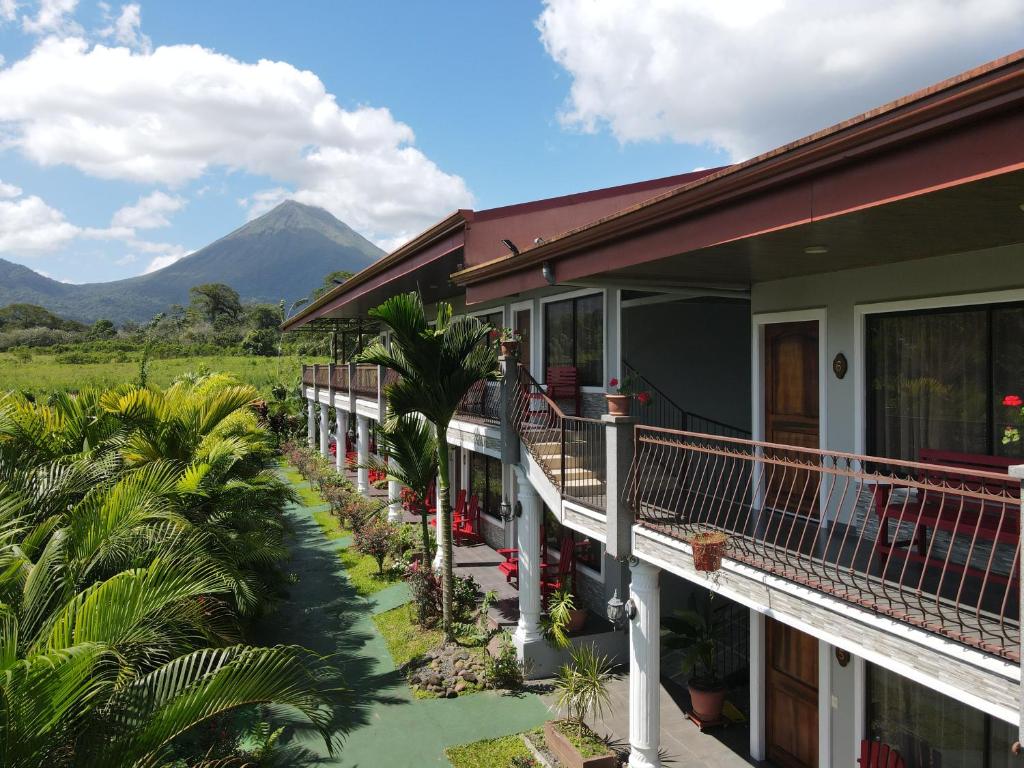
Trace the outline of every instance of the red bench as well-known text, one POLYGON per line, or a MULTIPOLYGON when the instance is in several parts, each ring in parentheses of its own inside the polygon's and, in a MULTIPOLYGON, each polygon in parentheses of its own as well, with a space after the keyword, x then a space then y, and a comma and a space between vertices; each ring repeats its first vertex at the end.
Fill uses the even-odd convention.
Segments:
POLYGON ((581 415, 581 396, 578 369, 572 366, 552 366, 547 369, 546 382, 546 394, 552 401, 567 400, 572 400, 574 404, 574 411, 572 415, 581 415))
POLYGON ((1007 474, 1008 467, 1021 463, 1020 459, 928 449, 922 449, 919 455, 921 463, 931 466, 919 468, 915 481, 929 485, 928 489, 918 489, 907 500, 892 499, 892 485, 880 484, 874 488, 874 504, 880 525, 876 548, 884 565, 892 555, 1004 584, 1017 580, 1017 576, 984 571, 976 567, 952 562, 942 553, 937 557, 930 553, 930 534, 941 530, 952 537, 978 543, 1016 546, 1020 535, 1020 516, 1017 502, 1010 504, 977 498, 956 491, 981 492, 1019 500, 1020 482, 1007 474), (914 528, 908 538, 889 541, 889 520, 914 528), (979 475, 972 478, 971 472, 1005 475, 1005 479, 979 475), (950 488, 950 493, 943 493, 942 486, 950 488))

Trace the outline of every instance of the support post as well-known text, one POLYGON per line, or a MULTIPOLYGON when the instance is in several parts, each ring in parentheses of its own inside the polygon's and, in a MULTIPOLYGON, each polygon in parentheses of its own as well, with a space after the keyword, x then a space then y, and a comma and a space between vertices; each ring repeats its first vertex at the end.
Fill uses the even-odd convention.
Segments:
POLYGON ((329 408, 327 404, 321 402, 319 405, 320 414, 319 437, 319 448, 321 455, 326 459, 329 455, 329 408))
POLYGON ((632 531, 634 516, 627 487, 634 454, 635 418, 628 416, 613 416, 605 414, 601 418, 605 425, 606 475, 606 509, 607 531, 605 573, 605 600, 610 599, 617 590, 620 595, 626 594, 628 590, 629 575, 625 565, 632 553, 632 531))
POLYGON ((440 487, 440 472, 435 483, 435 508, 438 512, 435 516, 435 523, 436 541, 435 554, 432 563, 433 570, 437 573, 441 571, 443 564, 443 554, 445 547, 445 538, 451 534, 450 529, 445 529, 441 524, 440 510, 441 506, 440 487))
MULTIPOLYGON (((1022 744, 1024 744, 1024 685, 1021 685, 1019 697, 1018 736, 1018 740, 1013 746, 1013 753, 1018 756, 1022 754, 1022 744)), ((1008 471, 1010 476, 1024 482, 1024 464, 1011 466, 1008 471)), ((1019 616, 1024 616, 1024 589, 1019 589, 1019 616)), ((1024 523, 1024 487, 1022 487, 1021 523, 1024 523)), ((1024 654, 1024 633, 1021 633, 1020 644, 1020 650, 1024 654)), ((1024 577, 1024 563, 1018 563, 1018 568, 1022 569, 1020 575, 1024 577)))
POLYGON ((306 402, 307 410, 307 445, 311 450, 316 444, 316 412, 315 414, 316 405, 315 400, 311 398, 307 398, 306 402))
POLYGON ((542 515, 542 505, 538 494, 530 483, 525 471, 518 465, 514 468, 517 478, 518 498, 522 511, 517 528, 519 595, 519 620, 514 635, 514 640, 520 661, 525 660, 525 646, 542 639, 540 624, 541 603, 540 576, 540 523, 542 515))
MULTIPOLYGON (((402 487, 400 483, 389 477, 388 482, 388 497, 389 501, 388 512, 388 522, 399 522, 402 518, 401 493, 402 487)), ((397 461, 391 456, 388 457, 389 470, 393 470, 397 468, 397 461)))
POLYGON ((660 615, 659 568, 641 561, 632 567, 630 595, 637 613, 630 624, 629 722, 630 762, 630 768, 660 768, 659 750, 660 746, 660 615))
POLYGON ((357 460, 358 464, 357 475, 357 490, 361 493, 368 496, 370 491, 369 480, 369 472, 366 465, 369 457, 369 417, 357 415, 357 460))
POLYGON ((336 446, 335 468, 338 473, 343 474, 345 465, 346 439, 348 428, 348 413, 341 408, 336 406, 335 411, 336 428, 335 432, 336 446))
POLYGON ((749 742, 750 755, 754 760, 763 761, 766 755, 765 705, 766 699, 765 685, 766 621, 765 615, 753 609, 749 609, 749 678, 750 713, 749 742))
POLYGON ((499 366, 501 371, 500 392, 500 423, 501 445, 501 461, 506 464, 517 464, 520 459, 520 441, 516 426, 512 421, 511 406, 518 380, 518 345, 513 344, 509 354, 499 356, 499 366))

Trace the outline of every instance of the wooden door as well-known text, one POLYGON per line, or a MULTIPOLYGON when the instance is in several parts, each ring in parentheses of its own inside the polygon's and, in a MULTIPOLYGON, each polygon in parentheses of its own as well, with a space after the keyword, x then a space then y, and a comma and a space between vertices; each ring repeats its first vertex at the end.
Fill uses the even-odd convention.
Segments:
MULTIPOLYGON (((819 447, 819 393, 818 321, 768 324, 764 330, 765 368, 764 385, 765 441, 815 449, 819 447)), ((766 468, 767 484, 767 507, 812 516, 818 515, 818 484, 821 477, 816 473, 769 464, 766 468)), ((772 451, 765 454, 789 461, 806 462, 811 456, 800 452, 772 451)))
POLYGON ((767 753, 769 760, 784 768, 816 768, 818 764, 818 640, 773 619, 766 619, 766 668, 765 677, 766 705, 765 709, 767 753))

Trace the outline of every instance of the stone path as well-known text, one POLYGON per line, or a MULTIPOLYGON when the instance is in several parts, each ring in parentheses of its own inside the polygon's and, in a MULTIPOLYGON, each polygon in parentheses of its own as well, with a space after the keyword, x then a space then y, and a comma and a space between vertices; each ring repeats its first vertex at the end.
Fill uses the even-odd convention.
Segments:
POLYGON ((332 657, 343 678, 344 691, 337 696, 337 726, 343 745, 333 759, 327 759, 324 745, 316 734, 297 726, 289 736, 288 747, 309 749, 309 764, 360 768, 450 765, 442 752, 448 746, 509 734, 535 727, 549 718, 547 708, 538 696, 527 693, 512 695, 487 691, 449 700, 415 699, 392 660, 371 616, 409 601, 409 592, 404 584, 393 585, 367 599, 358 595, 348 582, 337 555, 337 549, 348 545, 348 539, 329 540, 311 516, 313 512, 324 507, 293 505, 286 512, 294 533, 290 541, 291 559, 287 569, 298 577, 285 604, 260 627, 259 643, 297 643, 332 657))

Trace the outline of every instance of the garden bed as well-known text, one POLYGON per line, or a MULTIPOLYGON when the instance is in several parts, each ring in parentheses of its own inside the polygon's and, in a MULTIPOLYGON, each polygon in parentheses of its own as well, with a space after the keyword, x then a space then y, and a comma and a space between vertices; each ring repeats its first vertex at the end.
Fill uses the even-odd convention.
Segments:
POLYGON ((471 743, 448 748, 444 753, 454 768, 535 768, 542 765, 536 760, 519 733, 492 739, 486 739, 471 743))

